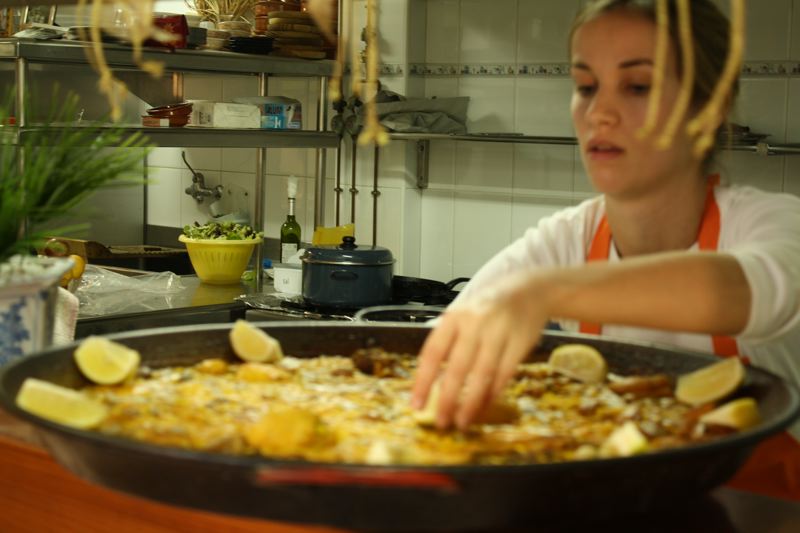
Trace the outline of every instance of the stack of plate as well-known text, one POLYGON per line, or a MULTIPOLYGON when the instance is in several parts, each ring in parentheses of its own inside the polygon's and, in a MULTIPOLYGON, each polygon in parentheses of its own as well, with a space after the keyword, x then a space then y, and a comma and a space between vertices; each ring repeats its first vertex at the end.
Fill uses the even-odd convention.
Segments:
POLYGON ((293 11, 273 11, 268 13, 268 23, 267 30, 263 35, 274 38, 274 48, 278 54, 282 55, 312 59, 321 59, 326 57, 325 42, 319 30, 309 14, 305 12, 293 11))
POLYGON ((265 55, 270 53, 273 49, 273 38, 264 36, 254 36, 250 37, 230 37, 228 47, 233 52, 252 54, 261 54, 265 55))

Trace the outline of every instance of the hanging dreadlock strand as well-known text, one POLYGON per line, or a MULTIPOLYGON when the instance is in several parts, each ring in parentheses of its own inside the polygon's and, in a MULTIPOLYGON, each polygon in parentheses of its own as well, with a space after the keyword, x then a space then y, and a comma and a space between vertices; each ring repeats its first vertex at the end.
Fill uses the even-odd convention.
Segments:
POLYGON ((332 101, 337 101, 343 98, 342 90, 345 62, 345 55, 347 47, 347 37, 349 30, 352 26, 349 18, 352 5, 345 1, 342 6, 340 29, 337 40, 337 50, 333 73, 329 81, 329 96, 332 101))
POLYGON ((670 146, 681 122, 684 118, 690 106, 695 75, 695 60, 693 46, 690 0, 677 0, 680 43, 683 62, 681 88, 673 112, 669 118, 663 132, 657 142, 657 147, 664 150, 670 146))
POLYGON ((354 13, 353 0, 344 0, 350 4, 350 22, 349 26, 351 35, 350 36, 351 73, 351 91, 353 96, 357 98, 362 97, 362 76, 361 61, 359 47, 359 39, 355 34, 354 13))
POLYGON ((669 45, 669 23, 668 0, 657 0, 657 36, 655 50, 652 91, 649 97, 646 119, 644 125, 636 134, 640 139, 645 138, 652 134, 656 127, 660 110, 667 64, 667 57, 669 45))
POLYGON ((695 143, 694 153, 696 157, 702 157, 714 144, 716 132, 724 117, 725 109, 733 90, 742 63, 745 43, 745 0, 731 0, 731 29, 729 39, 729 51, 723 71, 708 102, 699 114, 687 125, 687 130, 690 135, 700 135, 695 143))
POLYGON ((378 65, 379 55, 377 35, 377 23, 376 0, 367 0, 367 63, 366 67, 367 77, 367 86, 371 97, 366 104, 366 115, 365 126, 358 139, 360 145, 374 143, 381 147, 389 142, 389 136, 386 130, 379 121, 376 106, 378 83, 378 65))

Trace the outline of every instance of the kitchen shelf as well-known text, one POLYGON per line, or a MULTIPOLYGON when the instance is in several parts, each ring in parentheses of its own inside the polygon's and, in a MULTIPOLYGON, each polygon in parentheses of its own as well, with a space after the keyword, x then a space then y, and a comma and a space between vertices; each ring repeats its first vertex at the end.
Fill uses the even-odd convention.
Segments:
MULTIPOLYGON (((460 135, 438 134, 392 133, 390 138, 400 140, 415 140, 420 141, 441 140, 525 144, 566 145, 577 145, 577 139, 573 137, 528 136, 524 135, 504 134, 493 135, 489 134, 472 134, 460 135)), ((734 144, 729 147, 722 146, 724 150, 754 152, 763 155, 800 155, 800 144, 773 144, 765 142, 759 142, 750 144, 734 144)))
MULTIPOLYGON (((173 50, 157 48, 144 48, 143 59, 163 62, 166 71, 201 73, 228 73, 251 74, 261 73, 278 76, 315 76, 328 77, 333 73, 334 62, 329 60, 311 60, 208 50, 173 50)), ((86 52, 89 46, 86 42, 74 41, 40 41, 9 38, 0 39, 0 60, 24 59, 36 63, 48 63, 88 65, 89 61, 86 52)), ((133 60, 132 47, 123 45, 104 44, 103 49, 108 64, 113 68, 139 69, 133 60)))
MULTIPOLYGON (((129 135, 142 134, 156 146, 165 147, 204 148, 337 148, 339 144, 339 134, 329 131, 241 129, 185 127, 181 128, 161 128, 127 127, 122 130, 129 135)), ((21 129, 18 134, 23 140, 26 134, 41 130, 35 124, 21 129)), ((61 127, 46 127, 55 137, 60 133, 61 127)), ((112 128, 100 127, 100 131, 112 128)))
MULTIPOLYGON (((417 164, 416 175, 418 187, 423 189, 428 187, 428 167, 430 148, 430 141, 456 141, 516 144, 560 145, 577 146, 577 139, 573 137, 530 136, 511 134, 468 134, 462 135, 415 133, 391 133, 390 138, 398 140, 417 141, 417 164)), ((734 144, 723 147, 723 150, 749 152, 764 156, 793 155, 800 155, 800 144, 772 144, 764 141, 750 144, 734 144)))
MULTIPOLYGON (((321 225, 324 218, 324 175, 328 148, 339 149, 339 136, 328 130, 327 82, 334 69, 334 62, 327 60, 310 60, 206 50, 171 50, 159 48, 144 48, 142 60, 161 62, 169 76, 156 81, 141 70, 134 60, 132 46, 104 44, 103 49, 106 62, 129 86, 132 92, 148 103, 150 96, 165 102, 164 98, 183 100, 184 74, 191 73, 252 75, 257 77, 259 96, 268 96, 268 77, 275 76, 320 78, 316 128, 310 131, 247 129, 189 128, 145 128, 137 125, 126 129, 130 134, 141 133, 157 146, 197 148, 253 148, 257 150, 255 179, 253 225, 258 232, 263 229, 265 196, 264 191, 267 169, 267 148, 314 148, 317 153, 314 214, 315 226, 321 225)), ((91 66, 87 54, 89 43, 77 41, 42 41, 8 38, 0 40, 0 61, 13 65, 15 92, 15 115, 19 129, 0 131, 0 136, 14 135, 16 142, 37 129, 37 125, 28 123, 23 103, 31 65, 73 65, 87 68, 91 66)), ((260 291, 263 281, 263 270, 256 268, 256 287, 260 291)), ((260 265, 263 251, 262 247, 256 247, 255 264, 260 265)))

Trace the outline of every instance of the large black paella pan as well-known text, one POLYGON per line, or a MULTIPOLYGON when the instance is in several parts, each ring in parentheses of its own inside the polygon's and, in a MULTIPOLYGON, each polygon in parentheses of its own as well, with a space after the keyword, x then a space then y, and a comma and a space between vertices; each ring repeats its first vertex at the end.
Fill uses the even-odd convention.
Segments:
MULTIPOLYGON (((675 506, 726 481, 739 468, 759 441, 787 427, 800 411, 798 391, 773 375, 755 368, 748 368, 745 393, 757 400, 764 421, 753 429, 711 442, 626 458, 512 466, 389 467, 327 464, 194 452, 141 443, 60 426, 19 410, 13 401, 24 379, 34 377, 77 389, 87 383, 72 360, 73 345, 28 357, 0 370, 0 402, 6 410, 36 426, 47 447, 59 462, 79 476, 102 485, 167 503, 244 516, 374 530, 487 529, 544 522, 578 514, 604 516, 642 512, 666 505, 675 506)), ((391 351, 417 353, 429 330, 426 326, 316 323, 261 323, 262 327, 279 340, 287 354, 305 358, 327 353, 350 354, 359 348, 379 346, 391 351)), ((111 337, 141 352, 143 364, 153 367, 193 364, 209 357, 235 358, 228 341, 229 325, 206 325, 132 332, 111 337)), ((709 364, 713 357, 638 344, 620 343, 592 337, 551 333, 544 336, 541 349, 547 352, 558 345, 578 340, 596 347, 605 355, 611 371, 622 374, 661 372, 675 376, 709 364)))

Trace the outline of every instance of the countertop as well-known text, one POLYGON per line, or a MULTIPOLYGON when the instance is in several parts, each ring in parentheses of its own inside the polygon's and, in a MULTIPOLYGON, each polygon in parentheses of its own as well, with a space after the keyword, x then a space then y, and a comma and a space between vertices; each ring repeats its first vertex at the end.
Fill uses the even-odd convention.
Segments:
MULTIPOLYGON (((178 276, 170 291, 158 292, 148 292, 128 290, 123 293, 110 291, 106 294, 94 295, 79 294, 81 304, 76 331, 76 338, 83 338, 89 335, 103 335, 117 332, 168 326, 190 325, 204 323, 229 323, 246 316, 247 306, 235 298, 245 295, 256 295, 254 284, 242 282, 228 285, 212 285, 201 282, 196 276, 178 276)), ((273 286, 265 280, 262 294, 273 293, 273 286)))
MULTIPOLYGON (((0 411, 0 531, 19 533, 50 531, 63 531, 133 533, 151 532, 234 533, 256 532, 287 533, 333 533, 343 531, 326 527, 282 523, 223 515, 167 505, 116 492, 84 481, 57 464, 42 447, 35 428, 0 411)), ((664 532, 741 533, 786 533, 798 531, 800 520, 800 504, 722 487, 688 506, 641 515, 618 517, 611 521, 595 522, 574 522, 558 527, 544 527, 537 523, 535 531, 581 531, 598 530, 664 532)))
MULTIPOLYGON (((223 285, 214 285, 201 282, 199 278, 193 275, 179 276, 172 274, 172 281, 167 283, 169 276, 165 275, 154 281, 146 291, 135 290, 134 286, 126 290, 112 290, 111 286, 101 292, 77 292, 82 304, 79 313, 79 320, 88 320, 113 316, 220 305, 229 305, 235 303, 235 298, 241 295, 255 293, 254 284, 245 282, 223 285)), ((265 276, 264 292, 272 292, 272 287, 265 276)))

